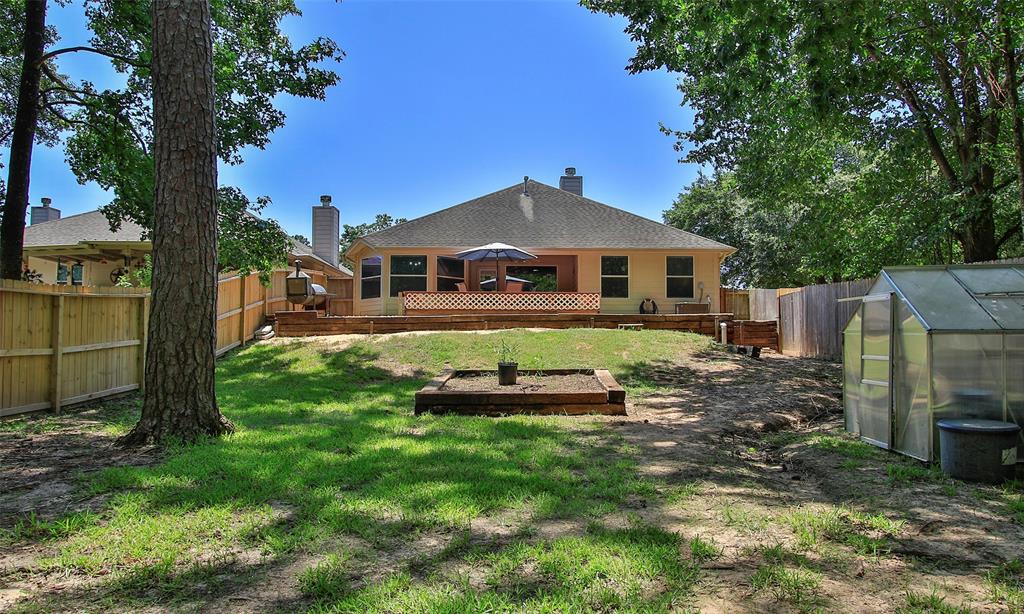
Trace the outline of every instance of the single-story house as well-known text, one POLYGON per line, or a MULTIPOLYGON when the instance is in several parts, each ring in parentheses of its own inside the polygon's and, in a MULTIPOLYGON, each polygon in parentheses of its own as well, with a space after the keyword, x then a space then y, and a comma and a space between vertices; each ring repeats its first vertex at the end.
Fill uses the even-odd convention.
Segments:
POLYGON ((403 299, 416 292, 448 293, 494 290, 493 280, 516 278, 530 280, 527 291, 599 294, 601 313, 637 313, 643 299, 653 299, 662 313, 674 313, 676 303, 700 303, 703 310, 718 312, 721 261, 736 250, 731 246, 583 197, 582 178, 569 167, 556 188, 531 179, 357 239, 344 255, 354 265, 354 315, 397 315, 405 313, 403 299), (524 261, 500 260, 464 261, 454 257, 457 252, 496 242, 508 244, 530 252, 538 258, 524 261))
MULTIPOLYGON (((59 210, 51 206, 51 199, 44 198, 41 205, 31 207, 30 225, 25 228, 23 257, 27 269, 39 275, 42 283, 99 286, 112 286, 127 271, 142 265, 144 256, 152 251, 151 241, 144 238, 146 229, 130 221, 123 221, 117 231, 112 231, 106 216, 99 209, 62 218, 59 210)), ((302 268, 322 273, 326 280, 351 280, 352 272, 338 261, 338 210, 330 204, 330 197, 322 197, 321 205, 313 207, 314 247, 293 239, 288 255, 289 266, 301 258, 302 268)))

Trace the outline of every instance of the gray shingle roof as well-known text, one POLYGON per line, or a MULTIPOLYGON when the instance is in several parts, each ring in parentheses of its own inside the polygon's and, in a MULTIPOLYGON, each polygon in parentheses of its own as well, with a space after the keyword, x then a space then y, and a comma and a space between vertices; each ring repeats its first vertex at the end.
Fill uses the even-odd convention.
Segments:
POLYGON ((732 247, 536 181, 529 182, 529 197, 523 197, 521 183, 363 237, 363 241, 375 248, 398 247, 472 247, 493 242, 501 242, 524 248, 586 248, 711 250, 734 251, 732 247))
MULTIPOLYGON (((68 216, 60 219, 27 226, 24 235, 26 248, 39 247, 72 246, 82 243, 105 242, 140 242, 149 240, 143 238, 146 231, 142 226, 125 219, 117 232, 111 231, 107 217, 99 210, 89 212, 68 216)), ((314 254, 310 247, 291 238, 290 254, 314 259, 327 266, 333 266, 314 254)), ((343 265, 338 265, 337 269, 347 275, 352 275, 351 271, 343 265)))
POLYGON ((60 219, 27 226, 24 235, 25 247, 77 245, 82 242, 132 242, 143 241, 144 228, 128 220, 122 222, 120 228, 116 233, 111 230, 107 217, 99 210, 68 216, 60 219))
MULTIPOLYGON (((293 238, 289 238, 290 242, 289 253, 294 256, 298 256, 302 258, 312 258, 328 266, 334 266, 314 253, 311 247, 300 241, 293 238)), ((336 268, 350 276, 354 273, 344 264, 339 263, 336 268)))

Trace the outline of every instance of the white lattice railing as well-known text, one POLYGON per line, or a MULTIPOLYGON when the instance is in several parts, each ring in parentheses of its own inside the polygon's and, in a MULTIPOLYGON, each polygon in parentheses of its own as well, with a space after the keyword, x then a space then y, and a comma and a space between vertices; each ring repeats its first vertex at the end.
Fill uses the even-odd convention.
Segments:
POLYGON ((586 312, 598 313, 600 309, 600 293, 559 292, 427 292, 413 291, 403 293, 403 304, 405 312, 460 312, 464 313, 485 312, 572 313, 586 312))

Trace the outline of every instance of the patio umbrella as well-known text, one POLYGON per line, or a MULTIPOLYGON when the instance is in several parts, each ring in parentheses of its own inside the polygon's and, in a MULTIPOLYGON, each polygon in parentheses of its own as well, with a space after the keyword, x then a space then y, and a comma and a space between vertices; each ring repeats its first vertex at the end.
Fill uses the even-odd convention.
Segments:
MULTIPOLYGON (((494 259, 496 267, 495 274, 496 280, 500 277, 498 263, 500 259, 520 261, 523 260, 535 259, 536 256, 516 247, 502 243, 492 243, 460 252, 454 255, 461 260, 476 261, 494 259)), ((500 290, 503 288, 499 287, 496 289, 500 290)))

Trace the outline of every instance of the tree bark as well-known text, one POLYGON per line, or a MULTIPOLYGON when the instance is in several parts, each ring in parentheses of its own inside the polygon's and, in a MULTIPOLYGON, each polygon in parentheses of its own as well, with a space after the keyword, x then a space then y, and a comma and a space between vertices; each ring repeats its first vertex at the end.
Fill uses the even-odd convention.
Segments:
POLYGON ((214 386, 217 286, 217 179, 211 18, 208 0, 154 0, 153 5, 153 94, 155 181, 152 302, 145 370, 145 388, 141 420, 121 442, 130 445, 194 439, 226 433, 234 427, 219 413, 214 386))
POLYGON ((20 279, 22 274, 22 260, 26 211, 28 202, 32 152, 39 111, 39 97, 42 59, 45 45, 46 0, 25 0, 26 18, 23 36, 23 47, 24 51, 17 106, 11 144, 7 187, 0 230, 0 279, 20 279))

